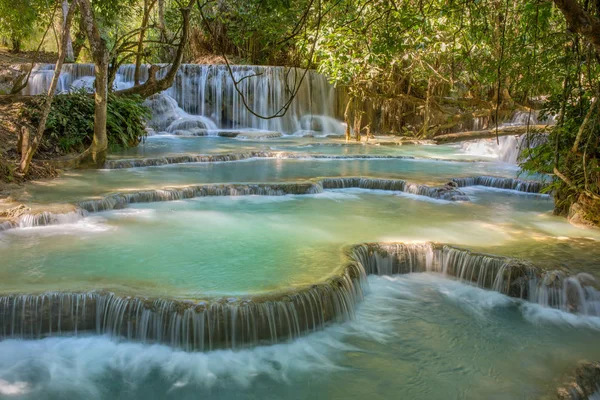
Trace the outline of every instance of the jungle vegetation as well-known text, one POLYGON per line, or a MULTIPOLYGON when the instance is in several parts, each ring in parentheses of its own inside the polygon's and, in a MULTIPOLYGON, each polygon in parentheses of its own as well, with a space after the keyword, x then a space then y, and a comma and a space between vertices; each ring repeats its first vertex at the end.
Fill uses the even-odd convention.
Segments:
MULTIPOLYGON (((520 109, 526 112, 541 110, 541 115, 557 121, 541 144, 526 154, 522 166, 527 171, 548 174, 553 178, 552 188, 557 194, 557 212, 568 214, 576 203, 598 222, 600 211, 600 101, 600 0, 169 0, 0 0, 0 38, 14 51, 57 50, 57 66, 64 62, 92 62, 97 67, 92 139, 80 160, 101 165, 108 147, 107 126, 109 96, 149 96, 170 86, 181 62, 209 62, 261 64, 317 69, 344 93, 341 114, 347 123, 347 137, 380 132, 431 138, 463 123, 466 115, 482 117, 490 129, 496 127, 510 110, 520 109), (136 77, 142 63, 152 64, 150 79, 124 91, 110 94, 117 67, 125 63, 136 63, 136 77), (159 78, 157 63, 169 63, 170 69, 159 78)), ((28 147, 22 150, 21 170, 24 174, 52 116, 53 93, 51 89, 41 103, 35 132, 29 133, 28 147)), ((15 84, 12 97, 26 81, 26 75, 15 84)))

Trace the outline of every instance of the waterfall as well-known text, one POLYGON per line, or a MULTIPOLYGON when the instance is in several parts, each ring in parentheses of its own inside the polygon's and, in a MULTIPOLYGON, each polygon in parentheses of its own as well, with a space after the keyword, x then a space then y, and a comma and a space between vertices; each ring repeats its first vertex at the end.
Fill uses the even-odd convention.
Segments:
POLYGON ((514 164, 516 164, 519 155, 521 151, 520 146, 521 141, 519 136, 510 135, 508 136, 501 136, 498 138, 499 144, 494 137, 494 139, 479 139, 470 141, 466 141, 461 144, 461 150, 467 154, 472 155, 493 158, 499 161, 514 164))
POLYGON ((397 191, 449 201, 469 201, 468 197, 465 193, 450 185, 432 187, 425 185, 412 183, 401 180, 354 177, 353 177, 346 177, 342 178, 327 178, 320 181, 321 186, 325 189, 358 188, 376 190, 397 191))
POLYGON ((505 257, 476 253, 452 246, 433 243, 414 244, 392 243, 375 244, 357 245, 353 251, 353 256, 367 274, 388 275, 421 272, 436 272, 482 288, 493 290, 503 294, 567 312, 590 316, 600 316, 600 292, 597 288, 599 283, 589 274, 582 273, 570 276, 565 271, 551 270, 546 271, 519 260, 505 257))
POLYGON ((594 288, 596 282, 594 277, 585 273, 581 273, 571 276, 562 271, 552 271, 547 273, 538 280, 532 280, 530 283, 530 293, 529 300, 544 306, 559 309, 566 312, 572 312, 585 315, 600 316, 600 292, 594 288))
POLYGON ((125 159, 115 160, 107 160, 103 168, 110 169, 117 169, 143 167, 185 163, 197 163, 218 162, 237 161, 246 160, 252 158, 276 158, 279 153, 269 152, 250 152, 246 153, 238 153, 215 155, 199 155, 187 154, 154 158, 125 159))
POLYGON ((461 281, 473 284, 481 288, 494 290, 511 297, 526 298, 529 280, 535 275, 536 269, 522 262, 502 257, 473 253, 469 251, 446 245, 432 243, 414 244, 369 244, 357 246, 354 251, 354 256, 368 274, 384 275, 401 274, 421 272, 433 272, 456 278, 461 281))
POLYGON ((508 296, 575 313, 592 316, 600 315, 600 293, 594 286, 598 283, 586 273, 570 276, 560 271, 546 271, 516 259, 473 252, 452 246, 435 243, 369 243, 355 246, 348 250, 348 262, 326 281, 301 288, 297 288, 243 298, 227 298, 204 300, 153 299, 125 296, 102 292, 80 293, 49 293, 30 295, 6 295, 0 297, 0 337, 29 339, 60 335, 105 334, 145 343, 162 343, 189 351, 199 351, 223 348, 242 348, 254 345, 282 342, 321 329, 331 322, 342 322, 354 317, 356 305, 363 300, 367 274, 388 275, 427 272, 436 272, 482 288, 497 291, 508 296))
POLYGON ((250 299, 231 298, 197 302, 173 300, 123 297, 110 293, 48 293, 37 295, 17 295, 0 297, 0 337, 32 339, 61 335, 76 335, 84 333, 105 334, 146 343, 160 343, 190 351, 200 351, 224 348, 240 348, 267 343, 271 344, 293 339, 308 332, 322 329, 327 323, 345 321, 354 317, 355 305, 363 299, 364 272, 355 265, 350 265, 337 276, 323 283, 314 285, 304 289, 250 299))
POLYGON ((539 124, 538 117, 539 112, 535 110, 525 111, 518 110, 514 112, 511 120, 502 124, 504 126, 520 126, 529 124, 534 125, 539 124))
MULTIPOLYGON (((231 66, 234 78, 239 82, 238 88, 242 96, 237 91, 225 65, 207 65, 185 64, 180 67, 172 87, 148 100, 147 104, 154 113, 149 125, 159 131, 173 132, 191 129, 231 129, 248 128, 286 133, 290 134, 303 130, 315 131, 319 134, 344 133, 344 127, 335 117, 335 89, 322 74, 310 70, 301 82, 304 70, 294 68, 238 65, 231 66), (287 105, 287 111, 282 118, 263 119, 259 117, 274 115, 287 105), (287 103, 296 88, 297 92, 291 103, 287 103), (244 99, 248 107, 244 107, 244 99)), ((75 88, 85 88, 89 90, 93 87, 94 68, 92 64, 64 64, 57 92, 66 92, 75 88)), ((36 66, 23 94, 41 94, 48 89, 53 72, 54 65, 42 64, 36 66)), ((114 86, 117 90, 133 86, 135 66, 130 64, 119 67, 114 86)), ((148 78, 148 65, 143 65, 142 70, 142 81, 148 78)), ((158 74, 164 74, 166 69, 158 74)))
POLYGON ((189 351, 199 351, 223 348, 243 348, 248 346, 286 341, 323 328, 330 322, 343 322, 354 317, 356 305, 363 300, 367 274, 388 275, 427 272, 436 272, 482 288, 497 291, 508 296, 575 313, 592 316, 600 315, 600 292, 595 289, 596 281, 586 273, 571 276, 559 271, 545 271, 522 261, 511 258, 478 253, 448 245, 433 243, 370 243, 355 246, 348 251, 349 262, 326 281, 308 286, 245 298, 227 298, 204 300, 153 299, 125 296, 102 292, 80 293, 49 293, 30 295, 6 295, 0 297, 0 337, 29 339, 60 335, 103 334, 146 343, 162 343, 189 351))
POLYGON ((19 228, 27 228, 51 225, 65 224, 74 223, 86 217, 88 213, 82 209, 75 209, 77 210, 63 213, 46 212, 32 213, 27 213, 20 216, 14 221, 5 221, 0 223, 0 232, 10 229, 19 228))
POLYGON ((524 151, 528 149, 533 149, 541 144, 546 143, 548 139, 548 135, 543 133, 528 133, 530 134, 501 136, 498 139, 498 143, 495 138, 489 139, 479 139, 470 141, 466 141, 461 144, 461 150, 467 154, 485 157, 489 158, 493 158, 499 161, 511 164, 515 164, 525 157, 524 151))
MULTIPOLYGON (((325 178, 315 181, 284 183, 230 184, 210 184, 196 185, 174 188, 143 190, 126 193, 118 193, 110 194, 101 198, 81 201, 75 204, 76 210, 64 213, 43 212, 22 214, 16 221, 5 221, 0 223, 0 232, 10 229, 73 223, 87 216, 89 212, 99 212, 126 208, 128 204, 172 201, 211 196, 247 196, 252 195, 265 196, 308 195, 321 193, 327 189, 358 188, 374 190, 397 191, 449 201, 470 201, 465 193, 450 185, 435 187, 411 183, 401 180, 354 177, 346 178, 325 178)), ((213 161, 238 160, 254 157, 266 156, 270 153, 249 153, 247 154, 206 156, 205 162, 213 161)), ((201 158, 196 162, 203 162, 201 158)))
MULTIPOLYGON (((193 154, 184 154, 180 155, 151 158, 141 158, 109 160, 105 162, 104 168, 109 169, 117 169, 143 167, 185 163, 212 162, 221 162, 238 161, 253 158, 301 159, 352 160, 414 160, 418 158, 411 156, 381 155, 367 155, 363 154, 353 155, 302 154, 296 153, 257 151, 243 153, 232 153, 217 155, 193 154)), ((245 136, 240 132, 231 132, 217 132, 218 136, 229 136, 236 137, 245 136)))
MULTIPOLYGON (((210 196, 236 196, 259 195, 265 196, 308 195, 320 193, 324 190, 352 188, 401 192, 448 201, 469 201, 469 196, 458 188, 478 185, 538 194, 543 187, 542 182, 486 176, 464 178, 453 178, 448 184, 440 186, 431 186, 413 183, 398 179, 389 179, 358 177, 346 177, 324 178, 312 181, 285 183, 230 184, 210 184, 196 185, 174 188, 143 190, 126 193, 114 193, 101 198, 82 201, 75 204, 76 210, 65 213, 42 212, 22 215, 15 221, 0 222, 0 232, 8 229, 71 223, 87 216, 87 212, 98 212, 125 208, 128 204, 137 203, 170 201, 210 196)), ((281 153, 261 152, 252 152, 248 153, 198 156, 189 155, 158 158, 158 159, 123 160, 107 161, 107 168, 129 168, 139 166, 162 165, 174 162, 218 162, 242 160, 255 157, 281 157, 281 153)))
POLYGON ((501 189, 512 190, 529 193, 540 193, 544 187, 544 183, 537 181, 532 181, 510 178, 487 176, 478 176, 476 177, 454 178, 450 181, 454 183, 459 187, 476 186, 483 186, 501 189))
POLYGON ((158 202, 188 199, 196 197, 217 196, 243 196, 252 195, 281 196, 289 194, 299 195, 304 194, 314 194, 322 191, 322 187, 309 182, 304 183, 242 184, 211 184, 169 189, 147 190, 128 193, 117 193, 98 199, 83 201, 77 204, 80 208, 89 212, 105 211, 124 208, 129 204, 135 203, 158 202))
MULTIPOLYGON (((527 133, 529 134, 500 136, 496 139, 481 139, 466 141, 461 144, 462 151, 468 154, 473 155, 493 158, 505 163, 516 164, 525 149, 531 149, 547 141, 547 134, 541 133, 527 133)), ((500 127, 519 126, 544 124, 551 125, 555 123, 554 118, 549 116, 540 121, 538 111, 515 111, 510 122, 503 123, 500 127)))
POLYGON ((83 210, 80 209, 65 213, 60 213, 44 212, 33 214, 26 214, 21 216, 18 221, 18 227, 22 228, 52 225, 73 223, 78 221, 87 216, 87 212, 83 210))
POLYGON ((342 177, 340 178, 326 178, 320 181, 320 185, 325 189, 333 189, 356 188, 376 190, 397 191, 404 191, 406 184, 405 180, 383 179, 372 178, 352 177, 342 177))

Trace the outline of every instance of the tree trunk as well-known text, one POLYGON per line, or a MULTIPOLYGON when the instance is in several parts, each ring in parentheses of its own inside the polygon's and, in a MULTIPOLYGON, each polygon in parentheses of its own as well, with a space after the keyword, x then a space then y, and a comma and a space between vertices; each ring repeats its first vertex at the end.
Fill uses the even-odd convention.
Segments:
MULTIPOLYGON (((190 0, 187 7, 180 9, 182 15, 183 21, 182 31, 179 44, 177 50, 174 60, 165 76, 157 80, 156 75, 158 68, 150 68, 148 80, 145 83, 131 88, 115 92, 118 95, 139 95, 145 98, 165 90, 171 86, 175 78, 182 61, 186 44, 189 40, 191 7, 194 5, 195 0, 190 0)), ((89 1, 87 0, 79 0, 82 1, 89 1)))
POLYGON ((32 158, 38 148, 44 133, 47 120, 51 109, 53 98, 55 94, 64 60, 66 55, 69 32, 76 4, 74 0, 72 4, 68 7, 65 17, 64 27, 60 44, 58 57, 50 87, 48 91, 41 117, 35 136, 31 139, 24 133, 21 139, 22 153, 20 164, 20 170, 23 175, 26 175, 29 169, 32 158))
POLYGON ((104 59, 95 61, 95 92, 94 99, 95 103, 94 124, 94 133, 92 145, 90 148, 90 154, 92 162, 97 166, 103 165, 105 160, 108 146, 107 131, 106 127, 107 121, 108 84, 108 53, 105 53, 104 59))
POLYGON ((594 47, 597 53, 600 54, 600 19, 585 11, 579 4, 577 0, 554 0, 555 4, 564 15, 570 29, 584 36, 594 47))
POLYGON ((82 49, 84 48, 86 36, 85 29, 82 22, 81 17, 78 21, 78 27, 75 33, 74 37, 75 39, 73 44, 74 60, 77 60, 82 49))
POLYGON ((143 44, 147 27, 149 22, 150 13, 156 2, 156 0, 144 0, 144 10, 141 25, 141 29, 139 34, 136 54, 136 58, 134 76, 134 85, 136 86, 140 84, 141 66, 142 60, 143 44))
POLYGON ((14 35, 11 38, 11 43, 12 47, 11 51, 15 53, 19 53, 21 50, 21 40, 18 36, 14 35))
MULTIPOLYGON (((480 139, 495 138, 496 136, 521 135, 528 132, 527 125, 521 126, 509 126, 504 128, 500 128, 497 133, 495 128, 491 129, 475 131, 469 131, 436 136, 432 139, 438 144, 451 143, 470 140, 480 139)), ((529 125, 529 133, 549 133, 552 128, 545 125, 529 125)))
POLYGON ((83 154, 84 162, 90 161, 97 166, 101 166, 104 162, 106 155, 108 144, 106 123, 107 119, 108 85, 108 78, 109 56, 106 41, 101 35, 95 21, 91 5, 89 0, 78 0, 82 19, 82 24, 86 32, 95 66, 95 90, 94 97, 95 101, 94 124, 94 134, 92 144, 88 150, 83 154))
MULTIPOLYGON (((158 0, 158 26, 160 33, 160 38, 161 42, 166 43, 169 41, 170 34, 167 27, 165 16, 165 0, 158 0)), ((160 59, 173 58, 173 54, 171 46, 161 47, 159 54, 160 59)))
POLYGON ((65 54, 65 62, 70 63, 75 62, 73 46, 71 38, 70 29, 70 23, 67 27, 67 20, 69 9, 69 5, 68 0, 62 0, 62 6, 63 24, 62 26, 63 36, 66 35, 67 39, 65 54))
POLYGON ((575 154, 578 152, 579 145, 581 141, 583 134, 587 129, 592 120, 591 118, 595 111, 597 107, 598 103, 598 97, 596 96, 591 104, 589 109, 583 121, 578 130, 578 134, 577 135, 574 143, 571 150, 572 153, 575 154))
POLYGON ((354 99, 350 96, 347 102, 344 114, 344 120, 346 124, 345 133, 345 137, 347 143, 350 139, 351 135, 350 120, 350 113, 351 105, 354 99))
POLYGON ((358 142, 362 141, 361 140, 361 128, 363 116, 363 111, 359 111, 355 113, 354 123, 354 127, 355 139, 358 142))
POLYGON ((428 134, 429 127, 431 108, 431 101, 433 86, 433 77, 430 76, 428 82, 427 90, 426 95, 426 99, 424 113, 424 120, 422 128, 422 136, 427 138, 428 134))

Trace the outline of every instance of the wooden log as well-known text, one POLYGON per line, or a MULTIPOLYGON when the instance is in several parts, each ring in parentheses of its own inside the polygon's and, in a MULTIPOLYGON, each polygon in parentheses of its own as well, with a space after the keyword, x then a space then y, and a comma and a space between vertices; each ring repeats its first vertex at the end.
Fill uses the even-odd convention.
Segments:
MULTIPOLYGON (((448 134, 437 136, 432 139, 436 144, 440 144, 457 142, 469 140, 491 138, 496 138, 496 128, 492 129, 475 131, 470 131, 448 134)), ((521 126, 509 126, 498 129, 497 134, 498 136, 519 135, 527 133, 528 128, 525 124, 521 126)), ((529 125, 529 133, 549 133, 552 127, 545 125, 529 125)))

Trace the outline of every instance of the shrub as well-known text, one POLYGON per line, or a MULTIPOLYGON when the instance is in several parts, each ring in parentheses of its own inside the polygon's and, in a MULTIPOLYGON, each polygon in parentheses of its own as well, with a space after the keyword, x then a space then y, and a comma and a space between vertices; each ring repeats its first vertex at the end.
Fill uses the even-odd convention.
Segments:
MULTIPOLYGON (((87 91, 81 90, 55 96, 46 125, 44 140, 45 145, 56 146, 65 153, 83 151, 92 143, 94 122, 94 99, 87 91)), ((108 101, 107 130, 109 149, 123 148, 136 146, 146 134, 144 122, 149 115, 149 110, 142 103, 143 99, 138 96, 117 96, 110 94, 108 101)), ((32 102, 31 106, 23 109, 23 116, 34 126, 38 125, 45 96, 41 96, 32 102)))

